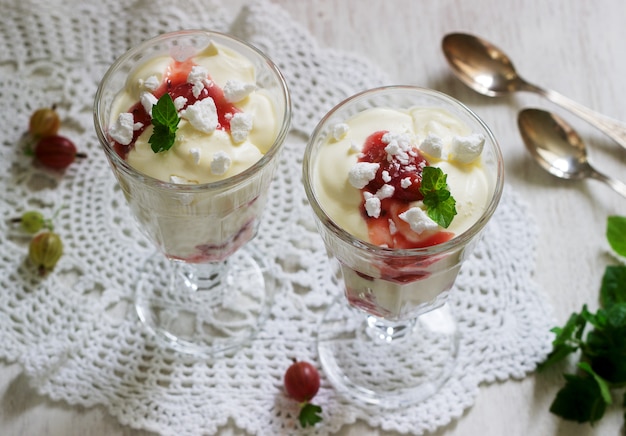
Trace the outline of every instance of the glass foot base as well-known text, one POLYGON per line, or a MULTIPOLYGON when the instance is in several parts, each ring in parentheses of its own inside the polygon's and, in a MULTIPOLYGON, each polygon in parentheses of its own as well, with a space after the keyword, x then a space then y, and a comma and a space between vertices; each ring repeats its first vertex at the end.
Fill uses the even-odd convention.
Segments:
POLYGON ((269 312, 275 287, 274 278, 269 273, 263 258, 247 247, 243 247, 224 262, 207 264, 188 264, 170 260, 158 253, 147 259, 141 270, 135 298, 135 308, 141 322, 153 333, 177 351, 202 357, 208 357, 221 353, 232 352, 249 343, 260 329, 269 312))
POLYGON ((449 378, 455 367, 458 355, 459 334, 454 320, 446 304, 407 323, 390 323, 367 315, 347 305, 343 296, 332 304, 321 323, 319 331, 318 348, 321 364, 326 375, 337 390, 347 398, 384 407, 400 407, 422 401, 437 392, 449 378))

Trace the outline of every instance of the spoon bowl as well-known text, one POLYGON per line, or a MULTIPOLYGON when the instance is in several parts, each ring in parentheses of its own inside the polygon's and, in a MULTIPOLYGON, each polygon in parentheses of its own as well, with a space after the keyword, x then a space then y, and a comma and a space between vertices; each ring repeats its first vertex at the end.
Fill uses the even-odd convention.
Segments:
POLYGON ((552 174, 560 178, 580 180, 589 176, 590 166, 585 145, 575 130, 561 118, 549 112, 537 109, 525 109, 518 114, 518 126, 526 147, 536 161, 545 169, 552 174))
POLYGON ((442 49, 449 64, 456 76, 465 84, 479 93, 491 97, 501 96, 521 90, 525 87, 525 81, 521 79, 509 57, 504 52, 494 45, 482 39, 468 34, 455 33, 444 36, 442 43, 442 49))
POLYGON ((621 146, 626 148, 626 127, 620 122, 595 112, 552 90, 547 90, 526 81, 517 72, 508 56, 496 46, 478 37, 469 34, 459 33, 452 33, 445 36, 442 41, 442 50, 454 74, 465 84, 480 94, 492 97, 502 96, 519 91, 534 92, 557 104, 588 122, 609 136, 621 146))
POLYGON ((589 162, 585 144, 576 131, 562 118, 549 112, 538 109, 525 109, 518 114, 518 126, 526 147, 537 163, 550 173, 560 178, 574 180, 581 180, 587 178, 593 178, 607 184, 617 192, 626 198, 626 184, 611 178, 597 171, 589 162))

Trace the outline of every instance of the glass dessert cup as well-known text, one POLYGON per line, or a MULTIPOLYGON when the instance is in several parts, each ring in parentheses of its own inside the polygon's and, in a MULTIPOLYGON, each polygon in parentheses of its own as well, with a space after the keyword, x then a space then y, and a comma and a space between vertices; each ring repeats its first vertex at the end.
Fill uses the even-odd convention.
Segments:
POLYGON ((500 149, 491 131, 470 109, 447 95, 427 89, 405 86, 393 86, 369 90, 349 98, 334 108, 321 120, 309 140, 303 161, 303 181, 309 202, 313 210, 317 227, 331 259, 329 274, 334 274, 338 283, 343 283, 345 295, 339 295, 321 321, 318 332, 318 348, 321 364, 328 378, 338 391, 349 398, 383 407, 398 407, 422 401, 438 391, 452 375, 458 357, 460 333, 447 300, 461 266, 477 244, 484 228, 497 207, 503 188, 503 165, 500 149), (446 242, 422 248, 408 249, 389 249, 358 239, 335 223, 323 209, 315 180, 315 167, 320 148, 333 134, 333 127, 366 109, 386 107, 397 109, 408 109, 415 106, 444 109, 465 123, 475 132, 484 135, 485 143, 481 157, 488 179, 488 205, 472 226, 446 242))
POLYGON ((137 268, 135 307, 140 321, 154 334, 176 350, 198 356, 208 356, 234 351, 252 340, 267 316, 272 302, 275 285, 263 256, 245 244, 255 236, 267 198, 269 187, 279 161, 278 157, 290 124, 290 100, 285 81, 276 66, 260 51, 244 42, 227 35, 209 31, 191 30, 165 34, 144 42, 120 57, 110 68, 101 82, 96 95, 94 120, 98 137, 133 217, 142 233, 157 247, 157 252, 137 268), (150 177, 137 170, 118 154, 108 133, 113 102, 125 85, 131 71, 156 55, 191 56, 212 43, 225 47, 248 59, 255 66, 257 86, 265 91, 274 105, 277 126, 274 140, 270 148, 256 163, 239 173, 225 179, 203 184, 180 184, 167 182, 150 177))

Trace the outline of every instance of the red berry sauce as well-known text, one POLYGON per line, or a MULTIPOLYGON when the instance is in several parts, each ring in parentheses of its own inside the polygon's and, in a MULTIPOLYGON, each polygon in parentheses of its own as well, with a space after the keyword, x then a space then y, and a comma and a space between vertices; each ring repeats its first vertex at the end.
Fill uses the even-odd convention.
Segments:
MULTIPOLYGON (((158 99, 166 93, 169 93, 173 100, 182 96, 188 100, 182 109, 208 97, 212 98, 216 106, 218 117, 218 124, 217 129, 225 130, 230 133, 230 120, 234 114, 241 111, 225 99, 223 90, 208 77, 207 80, 210 84, 205 86, 197 97, 193 95, 192 89, 193 85, 187 82, 187 78, 192 69, 196 64, 190 59, 183 62, 174 61, 170 64, 164 75, 164 78, 161 84, 152 94, 158 99)), ((133 114, 134 119, 134 123, 141 123, 142 127, 134 132, 132 141, 128 145, 124 145, 114 142, 114 148, 121 157, 126 159, 128 153, 133 147, 137 139, 151 123, 151 118, 144 108, 141 102, 137 102, 127 111, 133 114)))
POLYGON ((377 131, 366 139, 359 162, 380 163, 375 178, 360 190, 375 195, 382 186, 386 184, 394 187, 393 195, 381 200, 381 211, 379 217, 375 218, 368 215, 365 208, 365 198, 361 204, 361 211, 367 223, 369 239, 373 244, 393 248, 401 249, 422 248, 442 243, 449 240, 453 237, 453 233, 442 231, 425 235, 419 235, 412 231, 409 224, 397 217, 410 208, 410 203, 424 199, 420 191, 423 167, 430 164, 414 145, 401 160, 395 156, 391 157, 385 149, 389 144, 382 139, 388 131, 377 131), (407 179, 412 183, 407 187, 402 186, 407 179), (390 219, 395 227, 395 233, 390 229, 390 219))

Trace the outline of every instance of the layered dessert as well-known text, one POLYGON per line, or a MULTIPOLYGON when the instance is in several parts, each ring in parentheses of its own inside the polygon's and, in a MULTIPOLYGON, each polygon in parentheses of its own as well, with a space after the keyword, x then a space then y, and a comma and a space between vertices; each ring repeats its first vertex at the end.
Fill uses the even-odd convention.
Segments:
POLYGON ((379 107, 365 110, 329 127, 327 136, 318 148, 311 170, 312 188, 319 205, 331 221, 353 237, 382 248, 366 256, 327 239, 341 264, 348 299, 352 304, 380 317, 400 319, 426 309, 443 297, 453 284, 463 259, 464 245, 442 252, 432 248, 454 239, 468 230, 483 216, 493 196, 494 189, 492 169, 487 169, 482 158, 485 137, 448 112, 439 108, 417 107, 397 109, 379 107))
POLYGON ((255 64, 241 53, 228 46, 213 41, 198 49, 182 45, 167 52, 149 56, 131 70, 122 89, 111 103, 107 135, 116 153, 141 175, 149 177, 137 183, 136 179, 117 176, 141 228, 168 257, 193 263, 223 260, 252 237, 267 194, 267 187, 272 175, 273 164, 246 177, 240 177, 264 157, 276 143, 285 119, 284 95, 278 96, 258 85, 255 64))

